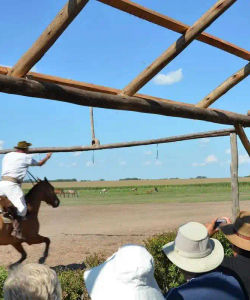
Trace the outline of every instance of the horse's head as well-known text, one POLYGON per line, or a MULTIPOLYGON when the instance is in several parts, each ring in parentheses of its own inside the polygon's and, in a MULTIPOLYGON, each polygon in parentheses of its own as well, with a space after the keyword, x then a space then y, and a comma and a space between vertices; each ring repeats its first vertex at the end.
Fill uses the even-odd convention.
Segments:
POLYGON ((50 205, 55 208, 59 206, 60 202, 60 201, 57 196, 55 192, 54 188, 49 182, 45 176, 44 180, 39 181, 38 183, 39 187, 43 190, 44 196, 44 201, 49 205, 50 205))

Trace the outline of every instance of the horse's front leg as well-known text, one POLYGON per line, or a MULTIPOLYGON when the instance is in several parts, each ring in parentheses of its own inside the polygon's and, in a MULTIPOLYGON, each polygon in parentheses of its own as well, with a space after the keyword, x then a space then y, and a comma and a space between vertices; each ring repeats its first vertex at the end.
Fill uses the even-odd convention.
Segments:
POLYGON ((22 245, 20 244, 22 243, 16 243, 11 245, 21 254, 21 258, 16 262, 10 265, 9 267, 10 269, 21 263, 26 259, 27 255, 27 254, 22 245))
POLYGON ((45 243, 46 244, 45 249, 43 255, 39 260, 39 263, 42 264, 44 263, 47 258, 49 253, 50 239, 46 237, 39 235, 33 237, 28 241, 30 242, 26 242, 30 245, 35 244, 45 243))

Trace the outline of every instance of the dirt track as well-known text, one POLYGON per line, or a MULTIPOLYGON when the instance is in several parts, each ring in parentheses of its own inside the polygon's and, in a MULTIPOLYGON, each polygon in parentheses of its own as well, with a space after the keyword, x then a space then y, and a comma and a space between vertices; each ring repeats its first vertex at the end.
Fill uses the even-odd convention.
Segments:
MULTIPOLYGON (((225 202, 213 203, 173 203, 163 204, 159 203, 153 204, 115 205, 98 205, 74 206, 70 207, 66 206, 55 209, 46 206, 42 207, 40 214, 41 228, 41 234, 51 238, 51 243, 50 254, 46 262, 51 266, 65 265, 83 262, 86 256, 95 252, 102 252, 106 255, 113 253, 121 245, 127 243, 142 243, 143 240, 151 235, 173 229, 190 220, 204 222, 208 221, 215 217, 223 215, 230 216, 231 208, 231 202, 225 202)), ((10 246, 0 246, 0 265, 7 265, 14 262, 19 258, 19 254, 10 246)), ((30 246, 23 244, 28 254, 27 262, 37 262, 44 249, 44 245, 34 245, 30 246)), ((250 210, 250 201, 245 201, 241 203, 241 209, 250 210)))

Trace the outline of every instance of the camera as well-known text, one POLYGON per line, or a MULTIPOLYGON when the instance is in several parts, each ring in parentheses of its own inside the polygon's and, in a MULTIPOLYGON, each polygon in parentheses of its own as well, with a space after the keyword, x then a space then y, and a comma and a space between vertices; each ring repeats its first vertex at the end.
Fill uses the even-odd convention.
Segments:
POLYGON ((228 222, 224 219, 217 219, 215 223, 214 229, 218 228, 221 224, 225 224, 228 222))

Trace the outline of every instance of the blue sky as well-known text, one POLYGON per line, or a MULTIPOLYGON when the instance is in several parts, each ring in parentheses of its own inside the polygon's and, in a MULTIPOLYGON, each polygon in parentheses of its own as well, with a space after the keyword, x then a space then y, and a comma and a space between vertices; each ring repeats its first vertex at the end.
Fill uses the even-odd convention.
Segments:
MULTIPOLYGON (((124 87, 179 37, 179 34, 137 18, 100 3, 94 0, 90 0, 84 9, 54 45, 33 69, 38 72, 118 88, 124 87)), ((93 152, 54 154, 46 165, 32 170, 35 175, 51 179, 62 178, 71 178, 95 180, 101 179, 110 180, 128 177, 153 178, 186 178, 199 176, 216 177, 230 177, 230 142, 229 137, 216 138, 158 145, 158 159, 156 145, 130 148, 96 151, 94 155, 94 165, 92 161, 93 152)), ((30 140, 35 147, 58 146, 89 145, 91 138, 89 108, 55 101, 11 95, 0 93, 1 107, 0 122, 2 129, 0 135, 0 148, 11 148, 20 140, 30 140)), ((183 102, 196 103, 227 78, 246 64, 244 60, 198 41, 194 41, 191 45, 144 87, 139 92, 183 102)), ((222 129, 228 126, 199 121, 130 112, 101 109, 94 109, 96 136, 103 144, 157 138, 203 131, 222 129)), ((0 8, 2 12, 0 32, 1 42, 1 52, 0 65, 12 66, 32 44, 56 15, 66 2, 61 0, 53 1, 45 0, 38 2, 34 0, 22 1, 21 0, 1 1, 0 8)), ((205 31, 210 33, 246 49, 250 48, 249 30, 250 20, 249 15, 250 1, 238 1, 230 8, 205 31)), ((138 0, 135 2, 190 25, 216 2, 210 1, 190 0, 161 1, 153 0, 138 0)), ((213 107, 246 114, 249 107, 249 90, 250 78, 247 78, 214 103, 213 107)), ((239 140, 239 176, 250 175, 250 160, 239 140)), ((40 160, 44 155, 35 155, 40 160)), ((250 130, 246 129, 248 137, 250 130)))

